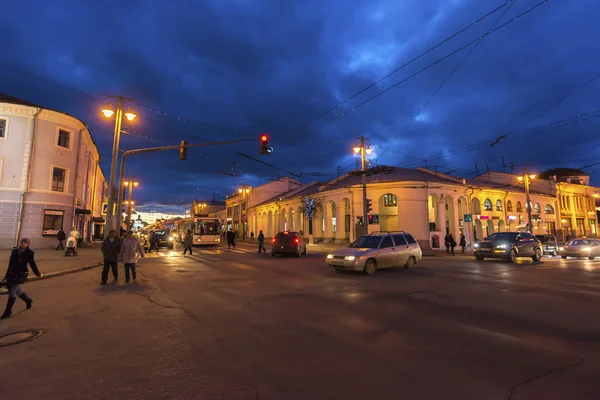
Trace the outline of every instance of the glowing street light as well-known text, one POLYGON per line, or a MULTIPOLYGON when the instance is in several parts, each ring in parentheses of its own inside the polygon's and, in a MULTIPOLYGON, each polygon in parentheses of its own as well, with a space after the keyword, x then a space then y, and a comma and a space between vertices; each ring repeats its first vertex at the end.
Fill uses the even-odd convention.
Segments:
POLYGON ((530 181, 536 178, 536 174, 527 174, 526 169, 524 175, 516 178, 520 182, 524 182, 526 198, 526 204, 528 219, 528 232, 533 233, 531 202, 530 201, 530 181))

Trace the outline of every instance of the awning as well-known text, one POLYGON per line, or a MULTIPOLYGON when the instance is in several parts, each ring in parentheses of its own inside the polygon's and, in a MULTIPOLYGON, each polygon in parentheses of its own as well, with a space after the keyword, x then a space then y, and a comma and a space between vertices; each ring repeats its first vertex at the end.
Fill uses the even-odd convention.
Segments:
POLYGON ((103 217, 93 217, 92 220, 93 222, 100 223, 105 223, 105 221, 103 217))
POLYGON ((75 214, 87 214, 85 215, 91 214, 91 210, 83 209, 76 209, 75 212, 75 214))

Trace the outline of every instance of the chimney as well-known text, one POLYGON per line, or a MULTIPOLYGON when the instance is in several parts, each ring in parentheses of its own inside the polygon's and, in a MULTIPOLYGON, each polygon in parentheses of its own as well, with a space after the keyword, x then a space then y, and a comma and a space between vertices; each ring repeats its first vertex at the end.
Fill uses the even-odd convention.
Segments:
POLYGON ((463 178, 462 180, 462 184, 465 185, 466 185, 466 178, 463 178))
POLYGON ((555 183, 557 180, 557 175, 553 175, 552 177, 555 183))

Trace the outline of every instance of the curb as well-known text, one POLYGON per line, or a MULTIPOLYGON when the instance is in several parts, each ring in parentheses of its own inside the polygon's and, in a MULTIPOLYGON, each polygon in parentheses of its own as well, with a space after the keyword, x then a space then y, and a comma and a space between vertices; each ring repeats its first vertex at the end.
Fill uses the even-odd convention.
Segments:
MULTIPOLYGON (((80 267, 74 268, 66 270, 47 273, 48 274, 43 274, 43 277, 39 277, 35 276, 27 279, 27 282, 32 282, 40 280, 52 278, 69 274, 80 272, 98 267, 103 265, 103 263, 99 263, 80 267)), ((8 290, 3 287, 0 291, 0 295, 8 294, 8 290)))

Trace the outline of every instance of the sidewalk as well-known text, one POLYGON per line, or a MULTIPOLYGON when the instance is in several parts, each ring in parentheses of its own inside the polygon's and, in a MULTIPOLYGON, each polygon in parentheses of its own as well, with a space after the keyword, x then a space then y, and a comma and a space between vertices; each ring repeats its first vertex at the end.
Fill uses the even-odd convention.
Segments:
MULTIPOLYGON (((102 256, 99 245, 96 247, 78 248, 78 256, 70 256, 66 257, 64 251, 57 251, 53 249, 34 249, 35 255, 35 260, 41 273, 44 274, 46 279, 52 277, 59 276, 100 266, 102 262, 102 256)), ((8 265, 8 261, 12 250, 0 250, 0 260, 4 265, 8 265)), ((36 277, 30 272, 29 277, 29 281, 34 281, 40 279, 36 277)), ((0 270, 0 280, 4 277, 5 269, 0 270)), ((6 287, 0 288, 0 294, 6 294, 6 287)))

